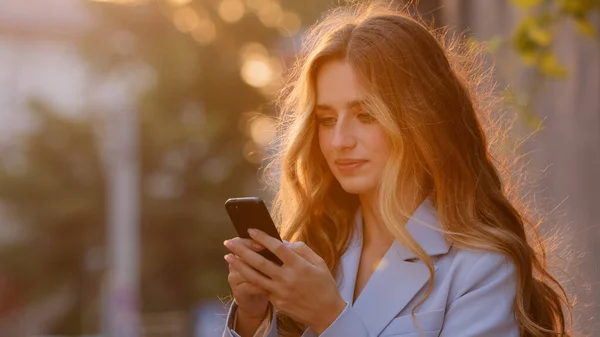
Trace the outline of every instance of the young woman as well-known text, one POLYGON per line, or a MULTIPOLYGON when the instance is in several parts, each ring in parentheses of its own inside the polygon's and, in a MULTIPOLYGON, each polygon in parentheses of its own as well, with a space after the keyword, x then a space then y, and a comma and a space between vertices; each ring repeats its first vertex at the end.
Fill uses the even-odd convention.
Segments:
POLYGON ((335 9, 308 32, 301 57, 290 74, 290 80, 282 92, 279 149, 275 164, 281 172, 272 213, 286 244, 259 232, 251 233, 254 240, 234 239, 224 242, 232 253, 225 256, 230 268, 229 280, 234 298, 223 336, 434 336, 457 337, 482 336, 569 336, 565 317, 570 307, 561 285, 546 271, 543 252, 537 252, 527 238, 528 223, 507 198, 507 192, 490 153, 481 120, 486 111, 476 87, 481 78, 473 78, 466 63, 458 55, 428 28, 406 14, 380 5, 335 9), (277 266, 255 252, 265 247, 275 253, 285 264, 277 266))

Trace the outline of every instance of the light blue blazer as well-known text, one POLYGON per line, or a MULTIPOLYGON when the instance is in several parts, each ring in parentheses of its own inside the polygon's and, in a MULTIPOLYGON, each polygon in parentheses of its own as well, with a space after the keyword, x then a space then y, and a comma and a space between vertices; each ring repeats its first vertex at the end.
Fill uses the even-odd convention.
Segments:
MULTIPOLYGON (((341 259, 341 267, 336 278, 339 290, 347 305, 343 312, 320 336, 325 337, 368 337, 381 336, 416 337, 469 337, 473 336, 494 337, 519 337, 519 330, 513 306, 516 289, 515 265, 504 255, 487 251, 468 251, 451 246, 439 230, 438 215, 428 198, 418 208, 407 223, 406 228, 414 238, 433 259, 435 274, 433 288, 427 299, 415 310, 416 321, 421 329, 421 334, 411 315, 412 310, 422 298, 430 279, 428 268, 412 253, 395 240, 354 303, 353 296, 362 245, 362 213, 358 211, 356 217, 356 227, 351 243, 341 259)), ((230 327, 236 306, 234 302, 229 311, 223 337, 239 337, 230 327)), ((274 314, 270 330, 266 337, 277 337, 276 318, 274 314)), ((302 337, 317 337, 316 333, 307 328, 302 337)))

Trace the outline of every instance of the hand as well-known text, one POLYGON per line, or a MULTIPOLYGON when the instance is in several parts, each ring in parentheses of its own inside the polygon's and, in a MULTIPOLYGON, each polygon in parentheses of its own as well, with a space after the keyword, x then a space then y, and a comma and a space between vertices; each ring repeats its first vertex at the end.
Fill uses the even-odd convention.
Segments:
MULTIPOLYGON (((268 307, 268 300, 266 291, 249 282, 232 264, 229 264, 229 270, 228 281, 232 290, 233 296, 238 306, 238 315, 242 315, 251 320, 262 321, 267 313, 268 307)), ((263 246, 250 239, 235 238, 229 241, 253 251, 260 251, 264 249, 263 246)))
POLYGON ((275 307, 295 320, 307 325, 317 334, 321 334, 341 313, 347 304, 340 295, 335 281, 323 259, 302 242, 295 242, 288 245, 258 230, 248 230, 253 239, 275 254, 283 262, 283 266, 278 266, 247 247, 231 240, 225 244, 236 256, 230 254, 226 256, 226 260, 249 282, 267 291, 269 300, 275 307))

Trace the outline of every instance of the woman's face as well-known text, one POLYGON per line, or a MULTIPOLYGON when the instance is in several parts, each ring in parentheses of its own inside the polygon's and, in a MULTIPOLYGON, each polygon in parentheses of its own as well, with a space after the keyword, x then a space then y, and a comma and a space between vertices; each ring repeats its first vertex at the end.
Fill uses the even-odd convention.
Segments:
POLYGON ((363 91, 356 81, 354 71, 346 61, 332 61, 322 65, 316 77, 317 103, 315 111, 318 127, 318 137, 320 148, 332 173, 346 192, 361 195, 366 195, 375 192, 379 183, 390 152, 390 146, 382 127, 363 107, 362 101, 364 96, 363 91))

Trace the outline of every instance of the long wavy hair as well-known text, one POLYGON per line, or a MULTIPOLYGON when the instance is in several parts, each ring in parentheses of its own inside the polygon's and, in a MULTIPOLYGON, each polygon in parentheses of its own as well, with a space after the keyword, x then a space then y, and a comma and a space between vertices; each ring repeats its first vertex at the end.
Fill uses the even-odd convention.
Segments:
MULTIPOLYGON (((567 325, 571 306, 561 285, 547 270, 544 246, 533 223, 517 210, 518 200, 510 197, 509 171, 501 175, 503 164, 490 150, 491 139, 501 135, 497 123, 485 124, 491 112, 493 98, 489 67, 481 61, 482 51, 472 48, 461 38, 450 39, 443 31, 431 28, 406 8, 399 9, 380 3, 366 5, 351 5, 330 10, 319 22, 310 28, 304 38, 298 59, 291 69, 276 101, 278 110, 278 135, 273 159, 266 169, 266 178, 275 192, 272 214, 284 239, 304 242, 324 259, 332 274, 336 275, 340 260, 349 243, 359 202, 358 197, 344 191, 331 172, 319 148, 316 120, 313 111, 316 101, 315 77, 322 65, 333 60, 343 60, 350 64, 366 94, 366 109, 383 126, 391 145, 391 153, 378 189, 379 211, 389 231, 429 267, 431 281, 419 305, 429 296, 434 280, 433 264, 430 258, 403 226, 411 214, 400 207, 398 200, 404 184, 418 185, 415 201, 430 197, 437 211, 443 231, 454 247, 499 252, 510 258, 516 266, 518 282, 514 308, 522 336, 569 336, 567 325)), ((299 336, 306 327, 282 313, 278 313, 278 333, 285 336, 299 336)))

